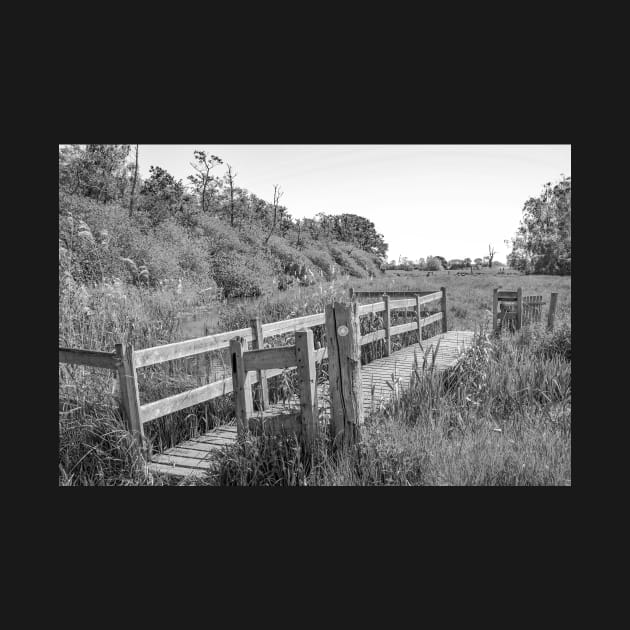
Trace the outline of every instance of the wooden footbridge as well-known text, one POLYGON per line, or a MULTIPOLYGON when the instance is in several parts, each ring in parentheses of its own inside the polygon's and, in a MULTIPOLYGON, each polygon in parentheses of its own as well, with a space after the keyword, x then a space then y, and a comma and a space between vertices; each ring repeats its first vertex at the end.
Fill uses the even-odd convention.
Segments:
POLYGON ((470 331, 447 331, 446 288, 438 292, 397 292, 393 295, 350 290, 351 303, 328 304, 324 313, 264 324, 257 318, 246 328, 140 350, 118 344, 112 353, 59 348, 59 361, 108 368, 117 372, 121 407, 129 428, 141 443, 152 471, 179 476, 201 476, 212 466, 213 454, 249 431, 275 433, 286 431, 298 434, 307 446, 326 422, 330 424, 333 436, 345 444, 354 442, 365 417, 411 382, 412 376, 426 370, 441 371, 456 364, 463 351, 471 346, 474 334, 470 331), (229 348, 231 373, 226 373, 223 378, 157 401, 140 404, 137 373, 140 369, 167 362, 210 353, 229 348), (156 419, 230 393, 235 393, 235 421, 215 428, 157 454, 152 454, 144 434, 144 425, 156 419), (270 403, 268 379, 296 370, 297 386, 294 395, 280 403, 270 403), (265 347, 265 340, 280 335, 293 335, 293 345, 265 347), (326 359, 328 378, 318 378, 318 369, 326 359), (378 302, 360 304, 357 299, 380 298, 378 302), (427 305, 439 302, 439 310, 431 314, 427 305), (437 324, 440 331, 422 339, 437 324), (319 340, 314 342, 314 328, 319 340))

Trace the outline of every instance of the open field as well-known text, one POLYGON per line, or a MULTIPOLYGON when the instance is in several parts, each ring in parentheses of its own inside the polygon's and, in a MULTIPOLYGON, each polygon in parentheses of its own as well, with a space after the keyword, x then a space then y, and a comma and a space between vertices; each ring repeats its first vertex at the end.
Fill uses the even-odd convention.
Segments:
MULTIPOLYGON (((257 314, 265 322, 321 312, 332 298, 347 297, 350 285, 357 290, 429 290, 447 287, 449 329, 472 330, 489 327, 493 288, 523 288, 524 295, 541 294, 547 303, 551 291, 559 293, 556 329, 553 335, 536 326, 489 343, 480 340, 462 369, 445 380, 425 378, 419 386, 387 405, 367 420, 361 447, 341 458, 334 456, 324 435, 311 459, 307 461, 292 441, 260 438, 226 450, 215 473, 197 483, 215 485, 244 484, 269 485, 467 485, 570 484, 570 371, 570 277, 509 275, 489 272, 458 277, 454 272, 393 272, 368 281, 352 278, 279 293, 236 305, 227 303, 218 308, 220 330, 239 329, 257 314)), ((140 455, 117 415, 106 406, 111 402, 111 376, 90 368, 60 369, 60 484, 160 484, 173 482, 147 473, 140 455), (74 403, 61 405, 62 396, 74 403)), ((106 351, 129 330, 136 349, 180 340, 177 318, 180 297, 131 290, 124 300, 101 295, 103 307, 87 318, 75 313, 73 302, 60 302, 60 344, 106 351)), ((231 418, 232 402, 230 395, 150 423, 154 443, 159 450, 231 418)), ((195 384, 195 377, 174 362, 168 372, 152 371, 143 384, 145 396, 161 397, 195 384)))
POLYGON ((348 284, 357 290, 375 291, 386 290, 438 290, 443 286, 447 288, 448 303, 449 329, 472 330, 479 329, 480 324, 490 325, 488 311, 492 312, 492 295, 494 287, 507 290, 522 287, 524 295, 542 295, 546 304, 542 312, 546 314, 550 293, 555 292, 559 293, 557 318, 570 318, 571 298, 571 276, 524 275, 513 272, 502 274, 485 268, 473 275, 456 275, 455 271, 432 272, 428 277, 426 271, 390 271, 372 281, 360 280, 348 284))

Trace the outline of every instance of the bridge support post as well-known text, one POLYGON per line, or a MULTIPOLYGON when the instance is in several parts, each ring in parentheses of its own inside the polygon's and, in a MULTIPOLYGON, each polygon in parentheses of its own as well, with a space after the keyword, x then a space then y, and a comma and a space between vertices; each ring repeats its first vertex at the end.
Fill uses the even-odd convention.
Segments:
MULTIPOLYGON (((257 401, 264 411, 269 408, 269 395, 266 371, 264 370, 257 370, 258 384, 256 385, 257 401)), ((261 322, 259 317, 257 317, 250 322, 254 334, 253 349, 263 349, 264 345, 264 339, 261 322)))
POLYGON ((237 428, 237 435, 240 437, 246 434, 249 429, 249 419, 253 414, 253 405, 251 385, 251 380, 244 368, 243 355, 247 350, 247 340, 241 336, 234 339, 230 340, 230 350, 232 373, 233 390, 235 395, 235 400, 237 428))
POLYGON ((520 286, 517 290, 517 307, 516 326, 516 330, 520 330, 522 326, 523 318, 523 300, 522 289, 520 286))
POLYGON ((299 393, 302 429, 302 434, 305 443, 308 449, 317 433, 318 423, 318 413, 316 389, 316 367, 314 351, 313 334, 312 329, 296 330, 295 337, 295 348, 297 363, 297 370, 299 385, 299 393))
POLYGON ((551 294, 548 315, 548 319, 547 326, 549 330, 553 330, 554 326, 555 318, 556 307, 557 305, 558 293, 552 293, 551 294))
POLYGON ((391 319, 390 296, 387 294, 383 294, 383 299, 385 303, 385 308, 383 316, 383 321, 385 330, 384 349, 384 356, 388 357, 391 353, 391 319))
POLYGON ((133 344, 124 345, 119 343, 114 346, 117 357, 117 365, 118 383, 122 413, 128 429, 132 434, 139 445, 148 462, 151 458, 151 454, 145 439, 140 412, 139 393, 138 389, 136 368, 134 363, 133 344))
POLYGON ((441 287, 442 296, 441 300, 442 322, 442 333, 446 333, 448 329, 447 322, 447 308, 446 291, 446 287, 441 287))
POLYGON ((354 301, 349 305, 336 302, 326 305, 325 316, 326 335, 328 342, 329 376, 329 388, 331 399, 331 426, 335 445, 344 448, 356 443, 360 437, 360 426, 363 422, 363 403, 361 373, 360 348, 359 305, 354 301))

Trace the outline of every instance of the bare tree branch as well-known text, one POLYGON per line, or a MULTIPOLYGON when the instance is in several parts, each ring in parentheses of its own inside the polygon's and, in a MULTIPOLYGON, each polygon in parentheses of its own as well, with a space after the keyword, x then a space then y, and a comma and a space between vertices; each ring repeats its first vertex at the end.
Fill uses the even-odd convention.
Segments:
POLYGON ((273 222, 271 230, 266 239, 264 243, 266 245, 268 242, 275 229, 277 221, 277 217, 278 205, 279 200, 283 193, 279 191, 280 189, 279 185, 274 185, 273 210, 274 211, 273 218, 273 222))

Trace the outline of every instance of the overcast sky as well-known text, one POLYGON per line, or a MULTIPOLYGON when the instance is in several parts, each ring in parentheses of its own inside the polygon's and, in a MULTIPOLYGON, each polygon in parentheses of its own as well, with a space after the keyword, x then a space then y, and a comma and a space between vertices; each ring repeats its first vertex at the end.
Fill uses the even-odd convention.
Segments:
POLYGON ((397 259, 401 255, 414 260, 431 255, 440 255, 448 259, 469 257, 473 259, 487 255, 489 243, 496 249, 496 259, 505 262, 509 250, 503 241, 513 236, 518 227, 525 201, 530 197, 539 195, 545 183, 571 174, 571 145, 139 145, 140 172, 146 179, 151 165, 161 166, 178 179, 185 180, 192 172, 193 150, 198 149, 219 157, 225 162, 214 171, 222 175, 228 162, 237 171, 236 184, 271 202, 274 184, 279 184, 283 192, 281 202, 294 218, 313 217, 319 212, 357 214, 370 219, 389 245, 388 259, 397 259))

